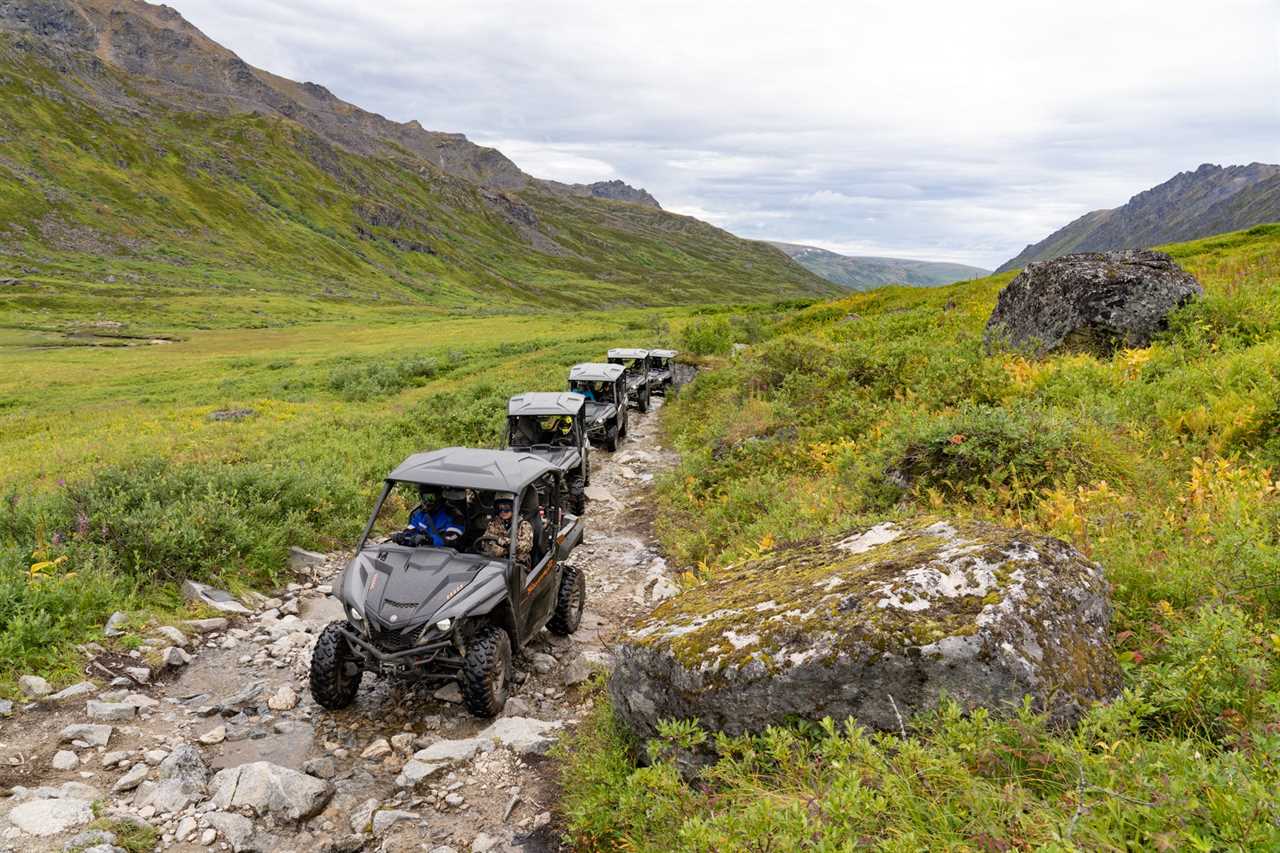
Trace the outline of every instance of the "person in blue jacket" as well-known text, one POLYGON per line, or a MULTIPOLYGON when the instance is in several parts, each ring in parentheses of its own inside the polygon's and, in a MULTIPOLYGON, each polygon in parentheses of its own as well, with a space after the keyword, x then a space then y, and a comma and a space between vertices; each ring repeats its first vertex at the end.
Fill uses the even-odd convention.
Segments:
POLYGON ((411 513, 407 528, 394 536, 393 540, 398 544, 416 547, 432 546, 436 547, 455 546, 465 530, 465 523, 459 513, 442 500, 439 488, 423 484, 420 488, 420 503, 411 513))

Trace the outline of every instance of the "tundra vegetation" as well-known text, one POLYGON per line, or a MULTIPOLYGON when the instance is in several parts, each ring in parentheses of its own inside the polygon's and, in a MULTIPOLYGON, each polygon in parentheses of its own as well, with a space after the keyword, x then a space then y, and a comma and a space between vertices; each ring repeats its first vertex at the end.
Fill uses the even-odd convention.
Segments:
POLYGON ((1205 297, 1179 310, 1152 346, 1104 357, 1066 352, 1033 361, 1014 353, 983 354, 982 329, 1010 273, 939 289, 886 288, 798 309, 777 318, 694 317, 682 338, 715 364, 663 410, 664 427, 683 463, 659 484, 656 531, 689 585, 791 542, 889 520, 948 517, 1021 526, 1069 541, 1105 567, 1114 600, 1114 641, 1126 682, 1119 699, 1093 708, 1074 729, 1056 730, 1026 707, 1006 715, 963 714, 951 703, 906 722, 906 731, 870 732, 836 720, 730 738, 673 720, 649 743, 635 743, 615 719, 603 691, 592 720, 563 749, 564 809, 571 841, 581 849, 682 850, 1239 850, 1280 848, 1280 631, 1280 225, 1164 247, 1205 286, 1205 297), (720 759, 694 779, 681 778, 675 756, 713 739, 720 759), (733 357, 733 343, 748 340, 754 345, 733 357))

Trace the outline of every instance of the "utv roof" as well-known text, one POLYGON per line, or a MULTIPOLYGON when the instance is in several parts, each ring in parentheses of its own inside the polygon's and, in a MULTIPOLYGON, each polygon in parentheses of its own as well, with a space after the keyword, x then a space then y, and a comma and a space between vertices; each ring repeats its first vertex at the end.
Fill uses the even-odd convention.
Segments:
POLYGON ((678 354, 679 351, 667 349, 657 349, 648 351, 651 357, 669 359, 675 358, 678 354))
POLYGON ((634 348, 617 348, 608 350, 607 358, 622 358, 631 359, 644 358, 651 354, 649 350, 634 348))
POLYGON ((529 392, 511 397, 508 404, 508 415, 513 416, 577 415, 585 405, 585 396, 568 392, 529 392))
POLYGON ((386 477, 391 481, 459 488, 516 493, 545 473, 556 469, 541 457, 528 453, 483 449, 453 447, 411 455, 386 477))
POLYGON ((570 370, 569 379, 573 381, 605 381, 609 382, 616 381, 623 373, 625 369, 622 365, 602 363, 584 363, 573 366, 570 370))

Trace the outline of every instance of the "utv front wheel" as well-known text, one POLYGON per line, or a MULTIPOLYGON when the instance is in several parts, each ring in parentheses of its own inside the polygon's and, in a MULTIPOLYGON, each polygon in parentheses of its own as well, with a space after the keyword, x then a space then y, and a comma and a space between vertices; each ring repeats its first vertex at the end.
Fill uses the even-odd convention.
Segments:
POLYGON ((650 393, 646 390, 638 395, 638 408, 641 413, 647 413, 650 405, 650 393))
POLYGON ((336 710, 349 706, 354 700, 360 685, 363 672, 342 630, 344 623, 332 621, 323 631, 317 640, 313 650, 310 667, 310 690, 315 701, 325 709, 336 710))
POLYGON ((555 611, 547 627, 552 633, 562 636, 567 636, 575 632, 580 627, 586 596, 585 575, 583 571, 574 566, 564 565, 555 611))
POLYGON ((486 626, 477 633, 468 647, 460 679, 462 691, 467 708, 473 715, 483 718, 496 717, 502 710, 508 697, 512 655, 510 640, 506 632, 497 626, 486 626))

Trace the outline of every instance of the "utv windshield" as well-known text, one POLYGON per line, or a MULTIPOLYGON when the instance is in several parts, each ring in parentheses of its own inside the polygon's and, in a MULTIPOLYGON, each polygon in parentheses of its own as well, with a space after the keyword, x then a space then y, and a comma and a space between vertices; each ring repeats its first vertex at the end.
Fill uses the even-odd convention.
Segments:
POLYGON ((613 382, 600 381, 572 380, 570 384, 570 391, 583 395, 588 402, 607 403, 617 403, 613 382))
POLYGON ((391 485, 376 509, 361 548, 387 544, 418 548, 449 548, 462 553, 480 553, 484 545, 481 540, 495 515, 495 498, 511 498, 511 494, 469 489, 451 489, 397 482, 391 485))
POLYGON ((577 442, 577 426, 573 417, 567 415, 537 416, 525 415, 511 418, 509 445, 514 448, 529 447, 540 445, 559 446, 574 446, 577 442))

